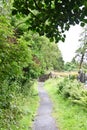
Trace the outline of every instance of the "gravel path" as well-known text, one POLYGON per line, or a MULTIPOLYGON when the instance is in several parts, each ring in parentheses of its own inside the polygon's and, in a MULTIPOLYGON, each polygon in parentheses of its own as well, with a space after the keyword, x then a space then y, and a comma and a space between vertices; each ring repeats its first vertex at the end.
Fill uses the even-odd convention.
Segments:
POLYGON ((47 93, 46 92, 43 87, 44 85, 44 83, 43 82, 39 82, 38 85, 39 94, 40 98, 40 105, 38 111, 38 113, 34 121, 33 127, 32 130, 59 130, 56 128, 55 121, 51 115, 52 109, 52 103, 49 98, 47 93))

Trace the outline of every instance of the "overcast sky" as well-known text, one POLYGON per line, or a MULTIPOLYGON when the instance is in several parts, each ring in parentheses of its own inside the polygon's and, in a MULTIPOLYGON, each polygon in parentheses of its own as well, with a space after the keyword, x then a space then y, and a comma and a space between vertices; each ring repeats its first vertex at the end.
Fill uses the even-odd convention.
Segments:
POLYGON ((70 62, 75 55, 75 52, 78 47, 79 47, 80 43, 78 40, 79 40, 81 32, 82 32, 82 28, 78 25, 74 26, 70 26, 72 27, 70 28, 69 31, 66 32, 66 39, 64 43, 61 42, 58 44, 60 49, 62 53, 63 58, 65 62, 70 62))

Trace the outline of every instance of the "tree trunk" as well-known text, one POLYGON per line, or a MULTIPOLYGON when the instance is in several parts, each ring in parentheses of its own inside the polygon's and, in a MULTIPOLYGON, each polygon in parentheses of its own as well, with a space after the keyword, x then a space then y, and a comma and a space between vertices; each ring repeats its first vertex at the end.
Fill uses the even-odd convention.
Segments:
POLYGON ((84 53, 83 52, 81 58, 79 68, 80 70, 82 67, 82 65, 84 57, 84 53))

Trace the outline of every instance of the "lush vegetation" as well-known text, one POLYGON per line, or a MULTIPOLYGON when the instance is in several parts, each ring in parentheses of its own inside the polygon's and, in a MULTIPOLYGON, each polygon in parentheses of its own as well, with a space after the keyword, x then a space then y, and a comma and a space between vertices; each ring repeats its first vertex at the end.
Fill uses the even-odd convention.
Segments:
POLYGON ((37 91, 35 91, 36 87, 34 87, 34 84, 40 75, 44 74, 47 70, 56 70, 60 71, 63 70, 64 66, 64 61, 63 61, 61 53, 58 47, 55 43, 56 42, 60 40, 64 41, 65 35, 63 34, 65 30, 68 30, 71 24, 75 24, 81 22, 82 27, 84 25, 86 12, 87 2, 81 0, 78 2, 74 0, 72 5, 72 1, 68 1, 66 2, 62 0, 56 1, 39 1, 35 2, 34 0, 25 1, 19 0, 21 1, 15 0, 1 0, 0 3, 0 126, 1 130, 8 130, 23 129, 27 130, 28 126, 31 126, 31 120, 33 120, 33 117, 37 107, 38 97, 37 91), (51 41, 47 38, 45 37, 47 36, 51 38, 51 41), (38 6, 42 10, 37 10, 39 9, 38 6), (53 39, 54 41, 55 42, 51 42, 53 39), (59 11, 56 9, 59 8, 59 11), (70 12, 70 14, 68 13, 66 12, 70 12), (39 36, 42 35, 44 36, 39 36))
POLYGON ((87 13, 87 1, 85 0, 78 0, 80 1, 74 0, 40 0, 42 1, 38 0, 37 1, 33 0, 27 0, 21 1, 23 0, 17 1, 19 0, 14 0, 13 7, 14 7, 12 12, 13 14, 14 15, 18 13, 21 13, 25 15, 29 16, 28 22, 29 24, 29 29, 37 31, 40 35, 44 35, 44 34, 52 40, 56 39, 56 43, 57 42, 60 40, 64 41, 65 37, 64 32, 65 30, 69 30, 71 24, 72 25, 73 25, 81 23, 82 26, 84 26, 84 22, 87 22, 87 19, 84 17, 87 16, 86 11, 87 13))
POLYGON ((38 33, 31 31, 28 30, 28 27, 23 21, 21 25, 20 22, 21 21, 28 19, 21 15, 13 16, 12 16, 11 12, 12 4, 10 1, 0 1, 0 126, 1 130, 8 130, 23 129, 27 130, 29 125, 30 126, 31 126, 31 122, 33 119, 33 117, 38 105, 38 96, 37 92, 35 92, 36 87, 33 87, 36 80, 41 74, 45 73, 46 70, 50 69, 54 69, 61 70, 63 66, 63 61, 60 50, 56 44, 51 42, 44 36, 40 37, 38 33))
POLYGON ((67 71, 75 71, 79 70, 79 64, 75 61, 72 60, 71 62, 68 62, 64 64, 64 70, 67 71))
POLYGON ((86 111, 87 105, 87 90, 84 90, 83 86, 75 80, 73 82, 72 78, 70 81, 66 78, 63 78, 59 79, 51 79, 47 81, 46 81, 45 85, 45 89, 48 91, 49 95, 50 96, 52 100, 54 105, 53 114, 53 115, 56 119, 56 123, 59 129, 64 130, 86 130, 87 128, 87 109, 86 111))
POLYGON ((85 86, 76 80, 73 80, 73 77, 68 78, 70 79, 65 78, 61 81, 58 83, 58 93, 61 94, 64 99, 68 99, 72 102, 80 105, 85 108, 83 109, 86 109, 87 105, 87 90, 83 87, 85 86))
MULTIPOLYGON (((27 95, 20 93, 12 95, 11 94, 12 98, 10 100, 10 106, 8 109, 6 105, 4 109, 4 106, 2 109, 0 105, 0 129, 3 130, 17 130, 15 129, 21 130, 19 129, 24 130, 28 130, 28 129, 30 130, 32 125, 32 122, 34 119, 38 105, 39 100, 38 96, 38 92, 36 88, 37 84, 36 82, 33 86, 32 84, 32 88, 31 90, 27 89, 28 92, 27 95), (33 101, 33 105, 32 103, 33 101)), ((7 85, 5 83, 3 87, 7 85)), ((27 86, 30 86, 30 84, 27 84, 27 86)), ((4 100, 3 103, 4 105, 4 100)), ((0 99, 1 101, 1 97, 0 99)), ((11 93, 11 90, 10 91, 11 93)), ((5 95, 4 96, 5 98, 5 95)), ((3 97, 2 98, 3 100, 3 97)))

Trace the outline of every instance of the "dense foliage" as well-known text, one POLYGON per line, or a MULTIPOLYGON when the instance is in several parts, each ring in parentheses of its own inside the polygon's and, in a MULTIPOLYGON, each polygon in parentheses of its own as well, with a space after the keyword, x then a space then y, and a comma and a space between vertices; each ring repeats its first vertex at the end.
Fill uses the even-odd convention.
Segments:
POLYGON ((70 61, 72 62, 68 62, 64 64, 64 70, 67 71, 74 71, 79 70, 79 64, 75 61, 70 61))
MULTIPOLYGON (((64 68, 64 62, 60 51, 58 47, 54 42, 50 42, 46 36, 53 40, 55 39, 56 42, 65 38, 64 31, 69 29, 70 25, 73 25, 82 21, 81 25, 84 25, 86 13, 87 2, 84 0, 80 0, 79 2, 75 0, 73 2, 69 0, 67 2, 63 0, 55 1, 51 0, 47 1, 44 0, 40 1, 29 0, 24 0, 16 1, 18 0, 13 0, 13 4, 8 0, 1 0, 0 3, 0 116, 0 128, 3 130, 20 129, 19 120, 23 117, 24 113, 20 107, 18 100, 20 99, 21 102, 26 100, 26 97, 28 97, 30 102, 30 96, 36 99, 34 94, 33 85, 35 79, 38 79, 39 76, 49 70, 57 70, 59 71, 64 69, 66 70, 74 70, 76 66, 75 62, 74 64, 67 63, 64 68)), ((87 92, 80 88, 79 84, 75 80, 73 84, 72 80, 68 81, 68 80, 61 81, 58 86, 58 92, 67 98, 70 98, 73 102, 81 104, 86 106, 87 96, 86 98, 87 92), (78 94, 76 93, 78 90, 78 94)))
MULTIPOLYGON (((32 101, 31 97, 37 101, 37 94, 35 98, 33 92, 33 86, 32 88, 35 79, 36 79, 48 69, 54 69, 61 70, 63 66, 63 62, 62 58, 61 53, 58 47, 55 43, 50 43, 50 42, 44 35, 43 37, 39 36, 39 34, 32 31, 29 31, 27 25, 23 24, 19 24, 21 20, 26 20, 27 18, 20 16, 22 15, 13 16, 11 15, 11 11, 10 9, 11 7, 9 2, 7 0, 7 5, 5 1, 1 3, 0 4, 0 53, 0 128, 3 130, 10 130, 21 129, 19 123, 22 118, 24 114, 22 108, 20 108, 21 104, 23 105, 22 101, 25 100, 26 103, 27 98, 29 99, 28 103, 32 101)), ((34 106, 37 104, 29 104, 34 106)), ((33 115, 32 111, 29 115, 33 115)))
POLYGON ((62 95, 65 99, 68 99, 74 103, 78 104, 85 108, 86 110, 87 104, 87 91, 85 87, 82 85, 84 84, 82 84, 76 80, 72 80, 71 78, 71 80, 67 78, 63 78, 65 79, 61 79, 58 84, 58 93, 62 95))
MULTIPOLYGON (((63 94, 58 94, 58 82, 59 84, 60 80, 65 81, 60 78, 57 79, 50 79, 45 82, 45 89, 47 90, 52 101, 54 106, 53 112, 53 116, 54 116, 56 120, 56 124, 59 129, 64 130, 86 130, 87 128, 87 107, 85 103, 83 103, 80 105, 77 103, 72 103, 70 99, 69 101, 69 97, 67 101, 67 98, 64 98, 63 94), (84 109, 83 109, 82 105, 85 105, 84 109)), ((70 81, 69 84, 73 89, 74 88, 74 90, 79 90, 80 92, 80 87, 77 85, 81 85, 79 84, 75 81, 73 82, 72 80, 71 84, 74 84, 73 85, 73 86, 71 85, 70 84, 70 81)), ((76 92, 75 93, 78 98, 79 92, 77 91, 77 95, 76 92)), ((68 80, 66 82, 69 89, 68 83, 68 80)), ((65 87, 67 86, 63 83, 61 84, 66 86, 65 87)), ((87 89, 86 92, 87 94, 87 89)), ((71 91, 71 89, 69 90, 71 91)), ((72 88, 72 90, 73 92, 73 90, 72 88)), ((64 90, 64 87, 63 88, 64 90)), ((82 87, 81 88, 82 90, 82 87)))
POLYGON ((29 15, 29 19, 27 21, 29 24, 29 29, 37 31, 40 35, 44 35, 44 34, 52 40, 55 38, 57 43, 60 40, 64 41, 65 37, 64 32, 65 30, 69 30, 71 24, 72 25, 79 24, 81 21, 81 25, 84 26, 84 22, 87 22, 87 20, 85 16, 87 16, 87 1, 85 0, 51 0, 36 0, 38 1, 32 0, 24 0, 17 1, 19 0, 14 0, 13 6, 14 8, 12 14, 14 15, 18 13, 23 13, 21 14, 29 15))

